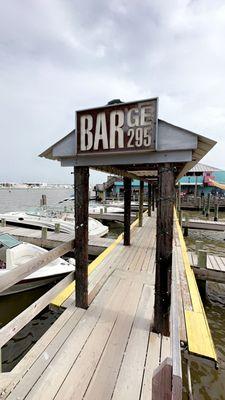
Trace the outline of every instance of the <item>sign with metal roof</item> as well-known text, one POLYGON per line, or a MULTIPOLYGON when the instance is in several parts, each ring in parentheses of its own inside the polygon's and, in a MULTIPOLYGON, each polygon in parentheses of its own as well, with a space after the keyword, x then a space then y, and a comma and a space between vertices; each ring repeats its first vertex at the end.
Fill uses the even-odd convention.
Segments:
POLYGON ((76 130, 77 134, 76 153, 80 155, 85 154, 120 153, 128 152, 151 151, 155 150, 156 144, 157 123, 158 119, 157 113, 158 105, 158 98, 150 99, 126 103, 119 103, 97 108, 79 111, 76 112, 76 130))

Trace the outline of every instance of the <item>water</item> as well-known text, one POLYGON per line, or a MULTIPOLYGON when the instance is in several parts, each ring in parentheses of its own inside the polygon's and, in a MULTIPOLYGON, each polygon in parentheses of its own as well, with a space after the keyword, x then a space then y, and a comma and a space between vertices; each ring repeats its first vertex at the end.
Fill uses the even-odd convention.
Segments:
POLYGON ((33 188, 25 189, 16 189, 0 189, 0 213, 15 211, 21 211, 31 207, 40 207, 40 199, 43 193, 47 196, 47 201, 48 205, 53 206, 58 205, 59 201, 64 200, 62 199, 69 197, 73 193, 73 189, 49 189, 45 188, 31 189, 33 188))
MULTIPOLYGON (((194 400, 225 400, 225 286, 209 283, 207 284, 208 300, 205 308, 219 360, 219 371, 210 366, 199 362, 192 362, 191 367, 191 371, 193 386, 194 400)), ((59 316, 61 312, 53 312, 46 308, 10 341, 4 346, 2 354, 4 371, 10 371, 16 364, 59 316)), ((70 195, 72 191, 69 189, 34 189, 22 190, 12 189, 12 191, 4 190, 0 190, 0 213, 19 210, 23 210, 30 207, 39 206, 40 198, 42 194, 47 194, 48 205, 57 205, 59 201, 70 195)), ((51 287, 49 286, 4 298, 0 298, 0 327, 8 322, 31 304, 51 287)), ((211 253, 225 256, 225 234, 220 232, 206 232, 195 230, 189 230, 189 235, 187 239, 187 245, 190 250, 194 250, 196 240, 203 240, 205 248, 211 253)), ((110 237, 117 237, 123 229, 122 225, 110 223, 110 237)), ((184 386, 183 399, 188 400, 186 385, 184 386)), ((189 217, 197 217, 198 214, 194 212, 188 212, 189 217)), ((220 213, 220 218, 225 219, 225 213, 220 213)), ((185 371, 185 362, 183 359, 184 373, 185 371)))

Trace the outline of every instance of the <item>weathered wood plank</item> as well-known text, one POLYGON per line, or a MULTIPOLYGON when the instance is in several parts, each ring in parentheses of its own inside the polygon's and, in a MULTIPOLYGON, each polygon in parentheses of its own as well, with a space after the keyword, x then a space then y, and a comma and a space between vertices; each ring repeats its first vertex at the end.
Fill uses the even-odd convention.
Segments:
POLYGON ((77 359, 59 390, 54 400, 76 398, 76 400, 83 399, 86 389, 93 375, 108 339, 111 333, 123 303, 127 295, 130 286, 123 279, 117 287, 111 299, 106 305, 100 318, 95 328, 90 335, 80 355, 77 359))
POLYGON ((132 283, 129 294, 127 297, 127 301, 124 303, 109 339, 97 368, 94 374, 86 393, 84 397, 86 400, 99 399, 109 400, 112 396, 118 373, 121 363, 135 314, 142 289, 142 285, 138 283, 132 283), (108 378, 110 370, 110 380, 108 378))
POLYGON ((74 240, 65 243, 52 250, 37 257, 23 264, 18 268, 13 269, 7 272, 1 277, 0 284, 0 292, 2 292, 23 279, 27 276, 41 268, 61 256, 74 249, 74 240))
POLYGON ((113 395, 111 400, 135 400, 139 399, 141 390, 144 367, 147 350, 149 334, 153 316, 153 308, 154 296, 153 289, 147 286, 144 286, 130 335, 122 363, 117 380, 113 395))
POLYGON ((33 303, 16 317, 6 325, 0 329, 0 349, 5 344, 18 332, 30 321, 50 303, 52 299, 57 294, 63 289, 68 286, 68 284, 74 280, 74 273, 72 272, 52 288, 46 293, 33 303))

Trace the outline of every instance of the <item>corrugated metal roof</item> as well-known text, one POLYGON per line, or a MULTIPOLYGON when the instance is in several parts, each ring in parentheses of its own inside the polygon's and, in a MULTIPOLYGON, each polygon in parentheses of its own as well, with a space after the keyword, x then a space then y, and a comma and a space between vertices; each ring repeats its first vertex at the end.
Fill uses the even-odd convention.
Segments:
POLYGON ((221 169, 204 164, 200 163, 199 163, 194 166, 194 167, 189 170, 189 172, 208 172, 217 171, 221 171, 221 169))

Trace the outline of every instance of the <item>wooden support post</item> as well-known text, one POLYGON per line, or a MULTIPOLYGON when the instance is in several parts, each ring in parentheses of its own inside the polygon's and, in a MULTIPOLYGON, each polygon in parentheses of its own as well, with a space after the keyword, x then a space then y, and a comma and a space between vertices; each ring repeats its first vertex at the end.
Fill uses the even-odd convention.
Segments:
POLYGON ((1 220, 1 226, 4 227, 6 226, 6 221, 3 217, 1 220))
POLYGON ((181 210, 180 209, 178 217, 179 219, 179 223, 181 227, 182 230, 182 223, 183 215, 183 211, 181 210))
POLYGON ((155 185, 152 185, 152 210, 154 213, 155 207, 155 185))
POLYGON ((173 225, 173 210, 175 199, 175 180, 173 166, 169 163, 160 165, 158 170, 159 176, 159 193, 157 211, 156 260, 156 272, 155 295, 154 320, 154 330, 158 333, 169 335, 169 317, 171 297, 171 279, 172 257, 173 225))
POLYGON ((197 197, 197 205, 199 212, 201 209, 201 197, 197 197))
POLYGON ((60 223, 55 223, 55 230, 54 228, 55 233, 60 233, 60 223))
POLYGON ((198 251, 203 249, 203 242, 198 240, 195 242, 195 252, 198 257, 198 251))
POLYGON ((148 216, 151 217, 151 198, 152 186, 149 182, 148 184, 148 216))
MULTIPOLYGON (((199 268, 203 268, 206 269, 207 267, 207 252, 204 250, 200 250, 202 249, 198 250, 198 256, 197 265, 199 268)), ((202 298, 205 299, 206 297, 206 281, 201 280, 197 280, 199 291, 202 298)))
POLYGON ((141 180, 140 183, 139 200, 139 227, 142 227, 143 223, 143 203, 144 187, 144 181, 141 180))
POLYGON ((131 214, 131 179, 126 177, 124 177, 124 245, 130 245, 130 232, 131 214))
POLYGON ((189 217, 187 216, 186 215, 185 220, 184 233, 184 237, 187 237, 188 235, 188 229, 189 217))
POLYGON ((74 167, 74 187, 75 191, 74 195, 75 201, 75 249, 76 271, 76 306, 84 309, 88 308, 88 201, 89 179, 89 167, 74 167))
POLYGON ((218 217, 219 209, 218 198, 216 203, 215 201, 214 208, 214 221, 218 221, 218 217))
POLYGON ((43 240, 47 239, 47 227, 42 227, 42 232, 41 237, 43 240))
POLYGON ((202 200, 202 215, 205 215, 205 203, 206 205, 205 197, 203 197, 202 200))
POLYGON ((198 178, 196 174, 194 172, 195 180, 195 184, 194 193, 194 197, 195 207, 197 204, 196 205, 197 202, 197 191, 198 193, 197 184, 197 178, 198 178))
POLYGON ((211 195, 209 192, 207 198, 207 202, 206 215, 205 213, 206 217, 209 217, 210 213, 210 205, 211 195))
POLYGON ((46 206, 47 204, 47 196, 44 194, 43 194, 41 199, 42 201, 42 206, 46 206))
POLYGON ((177 210, 180 211, 181 209, 181 185, 179 181, 178 186, 178 201, 177 210))

